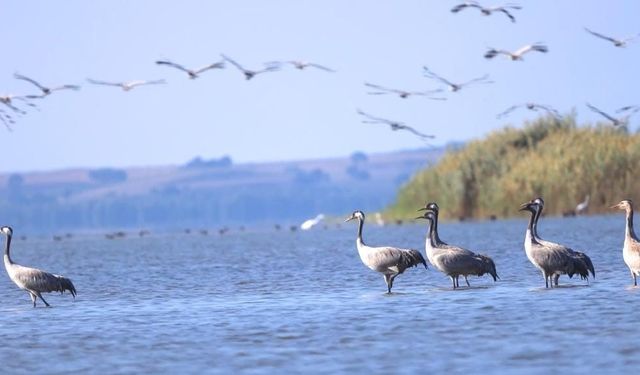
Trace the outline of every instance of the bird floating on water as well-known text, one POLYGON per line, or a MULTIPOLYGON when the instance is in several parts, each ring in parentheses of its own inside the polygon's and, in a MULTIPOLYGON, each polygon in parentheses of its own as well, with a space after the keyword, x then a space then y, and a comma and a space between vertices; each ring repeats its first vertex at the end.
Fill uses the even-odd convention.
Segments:
POLYGON ((615 117, 594 106, 589 103, 586 103, 587 107, 593 111, 599 114, 611 122, 612 125, 616 127, 619 126, 626 126, 628 123, 631 116, 640 110, 640 107, 634 106, 626 106, 621 108, 616 111, 616 113, 623 113, 627 112, 628 114, 624 116, 620 117, 615 117))
POLYGON ((223 69, 225 66, 224 61, 217 62, 205 65, 196 69, 190 69, 183 66, 177 63, 167 60, 159 60, 155 62, 158 65, 162 65, 172 67, 187 73, 190 79, 194 79, 198 78, 200 74, 206 71, 213 69, 223 69))
POLYGON ((589 33, 597 37, 608 41, 612 43, 616 47, 618 47, 623 48, 627 46, 627 43, 632 41, 640 36, 640 34, 637 34, 623 38, 616 38, 607 36, 597 32, 591 30, 585 27, 584 29, 589 33))
POLYGON ((450 92, 457 92, 463 88, 472 84, 489 84, 494 82, 489 79, 489 74, 461 83, 455 83, 448 80, 438 75, 425 66, 423 66, 424 73, 425 77, 436 80, 448 86, 450 92))
POLYGON ((611 207, 625 210, 626 214, 626 221, 625 238, 623 246, 623 258, 632 275, 634 286, 637 286, 637 277, 640 276, 640 242, 634 231, 633 220, 633 216, 634 212, 633 207, 633 201, 626 199, 611 207))
POLYGON ((80 86, 76 85, 66 84, 58 86, 51 87, 47 87, 41 84, 35 80, 26 76, 22 75, 16 72, 13 76, 17 79, 26 81, 34 85, 41 90, 42 94, 40 95, 28 95, 24 97, 29 98, 42 98, 51 94, 52 92, 62 90, 74 90, 76 91, 80 89, 80 86))
POLYGON ((382 124, 386 124, 390 126, 393 131, 402 130, 406 130, 423 139, 432 139, 436 137, 433 135, 428 135, 420 132, 411 127, 406 125, 403 123, 373 116, 362 111, 358 109, 357 112, 368 119, 362 121, 363 123, 382 124))
POLYGON ((531 102, 527 102, 522 104, 514 105, 508 108, 504 111, 497 115, 497 118, 503 118, 505 117, 515 110, 519 108, 525 108, 529 110, 537 112, 539 110, 545 111, 549 114, 558 119, 561 118, 560 113, 556 110, 548 105, 544 105, 531 102))
POLYGON ((222 54, 222 58, 234 66, 244 74, 246 80, 250 80, 255 76, 259 74, 276 71, 280 69, 277 63, 267 64, 266 63, 264 68, 260 70, 250 70, 245 68, 241 65, 232 59, 222 54))
POLYGON ((144 85, 166 84, 166 81, 164 79, 154 80, 136 80, 121 82, 109 82, 97 80, 92 79, 88 78, 87 81, 93 84, 120 87, 124 91, 129 91, 136 87, 144 85))
POLYGON ((44 300, 41 293, 57 292, 64 293, 64 291, 69 291, 75 300, 76 290, 71 280, 63 276, 53 274, 34 268, 27 267, 19 265, 13 262, 10 255, 10 248, 13 231, 11 227, 3 226, 0 230, 6 237, 5 251, 4 256, 4 265, 11 280, 21 289, 26 290, 29 294, 33 303, 33 307, 36 307, 36 301, 39 297, 47 307, 51 306, 44 300))
POLYGON ((368 92, 369 95, 381 95, 394 94, 399 96, 400 98, 405 99, 411 96, 425 96, 429 99, 434 100, 446 100, 446 98, 440 97, 432 97, 431 94, 439 93, 443 91, 442 89, 431 90, 427 91, 409 91, 389 88, 375 84, 364 82, 365 86, 372 88, 379 91, 368 92))
POLYGON ((494 6, 486 7, 481 5, 475 1, 467 1, 453 7, 451 10, 452 13, 457 13, 467 8, 475 8, 479 9, 482 14, 486 16, 490 15, 494 12, 500 12, 506 15, 512 22, 516 22, 515 17, 507 10, 519 10, 523 8, 519 5, 515 4, 507 4, 499 6, 494 6))
POLYGON ((388 289, 388 293, 391 293, 394 280, 398 275, 403 273, 407 268, 417 266, 421 264, 427 269, 426 261, 419 251, 412 249, 405 249, 393 247, 375 247, 367 246, 363 241, 362 236, 362 232, 365 216, 362 211, 356 211, 344 221, 358 220, 359 224, 356 245, 360 258, 364 265, 373 270, 382 273, 388 289))
POLYGON ((562 245, 541 239, 537 233, 537 223, 544 206, 544 202, 541 198, 537 198, 521 205, 520 210, 525 210, 531 212, 531 217, 525 235, 524 247, 526 255, 532 264, 541 271, 545 280, 545 288, 557 286, 560 275, 565 274, 572 278, 574 274, 578 274, 583 279, 588 280, 589 271, 595 279, 595 271, 590 258, 585 254, 574 250, 562 245))
POLYGON ((500 54, 507 56, 510 60, 515 61, 520 61, 524 60, 523 55, 529 52, 536 51, 536 52, 547 53, 549 48, 545 45, 540 43, 536 43, 534 44, 528 44, 513 52, 505 50, 490 48, 487 51, 484 56, 487 59, 491 59, 495 57, 500 54))
POLYGON ((494 261, 489 257, 485 255, 475 253, 471 251, 460 247, 447 244, 439 238, 438 231, 438 220, 439 208, 435 201, 427 204, 418 211, 425 211, 424 215, 418 218, 429 220, 429 229, 425 244, 425 251, 430 263, 441 272, 450 277, 454 289, 459 288, 459 276, 463 276, 466 282, 467 286, 471 286, 468 280, 469 275, 483 276, 485 274, 490 274, 495 282, 500 277, 498 277, 494 261))

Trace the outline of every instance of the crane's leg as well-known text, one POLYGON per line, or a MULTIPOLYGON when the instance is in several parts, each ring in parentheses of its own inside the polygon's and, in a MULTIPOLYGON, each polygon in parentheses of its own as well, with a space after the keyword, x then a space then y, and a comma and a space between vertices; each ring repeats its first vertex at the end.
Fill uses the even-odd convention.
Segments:
POLYGON ((36 306, 36 295, 31 292, 29 292, 30 297, 32 301, 34 309, 36 306))
POLYGON ((456 280, 454 276, 450 276, 451 280, 452 280, 453 288, 454 289, 456 289, 456 280))
POLYGON ((384 274, 384 278, 388 288, 388 294, 390 294, 391 293, 392 283, 390 276, 391 275, 384 274))
POLYGON ((465 281, 468 287, 470 287, 470 284, 468 280, 467 275, 464 275, 465 281))
POLYGON ((549 288, 549 282, 548 284, 549 278, 546 273, 546 272, 543 271, 543 276, 545 280, 545 288, 549 288))
POLYGON ((634 281, 634 286, 637 286, 637 277, 634 271, 631 271, 632 276, 634 281))
POLYGON ((394 287, 393 286, 394 279, 399 275, 397 274, 393 274, 395 275, 391 275, 390 280, 390 288, 394 287))
POLYGON ((36 292, 37 297, 38 297, 43 301, 46 306, 46 307, 50 307, 50 306, 42 296, 40 292, 36 292))
POLYGON ((555 286, 558 286, 559 274, 555 274, 554 277, 554 282, 555 286))

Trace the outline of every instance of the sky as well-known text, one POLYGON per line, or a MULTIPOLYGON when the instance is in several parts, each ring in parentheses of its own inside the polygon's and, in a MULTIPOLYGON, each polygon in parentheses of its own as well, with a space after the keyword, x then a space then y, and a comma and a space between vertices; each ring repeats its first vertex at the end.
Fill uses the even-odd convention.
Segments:
MULTIPOLYGON (((433 146, 479 138, 506 125, 521 126, 524 120, 536 118, 536 114, 523 109, 500 121, 495 116, 511 105, 532 101, 550 105, 565 114, 575 110, 581 125, 601 118, 584 106, 587 101, 609 112, 626 105, 640 104, 638 69, 640 61, 640 39, 623 49, 588 34, 583 27, 617 37, 640 33, 640 1, 521 0, 522 9, 512 11, 518 22, 512 23, 502 14, 483 16, 473 8, 454 14, 449 11, 458 1, 277 0, 273 1, 40 1, 2 1, 0 16, 0 31, 4 37, 0 65, 0 95, 36 93, 28 83, 12 78, 16 71, 49 85, 81 84, 81 91, 59 91, 36 103, 40 107, 19 118, 12 133, 0 127, 0 173, 42 171, 82 167, 126 167, 182 164, 197 156, 209 159, 228 155, 236 162, 261 162, 346 156, 357 150, 370 153, 425 147, 424 141, 407 132, 392 132, 387 125, 362 123, 355 109, 400 122, 437 137, 428 143, 433 146), (299 71, 286 66, 277 72, 260 75, 247 82, 234 67, 203 73, 198 79, 189 80, 183 72, 153 64, 157 59, 169 59, 194 68, 219 60, 222 52, 249 68, 260 68, 265 61, 306 60, 334 68, 335 74, 311 69, 299 71), (493 84, 468 87, 457 93, 445 93, 446 101, 435 101, 420 97, 401 98, 385 95, 368 95, 364 82, 408 90, 432 90, 443 86, 423 76, 423 65, 452 81, 464 81, 490 73, 493 84), (503 57, 487 60, 482 57, 489 46, 512 50, 533 42, 544 42, 550 52, 525 54, 524 61, 510 61, 503 57), (167 85, 139 87, 126 93, 116 87, 89 85, 86 78, 110 81, 142 79, 166 79, 167 85)), ((640 115, 632 120, 632 130, 640 124, 640 115)))

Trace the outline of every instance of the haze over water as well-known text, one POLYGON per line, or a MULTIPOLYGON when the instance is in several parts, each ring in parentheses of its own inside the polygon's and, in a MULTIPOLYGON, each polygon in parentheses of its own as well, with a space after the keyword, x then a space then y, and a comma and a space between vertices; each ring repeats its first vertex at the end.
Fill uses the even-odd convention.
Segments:
MULTIPOLYGON (((382 277, 361 264, 355 248, 356 224, 327 229, 319 227, 309 232, 232 232, 224 236, 155 232, 150 236, 108 241, 100 236, 76 237, 58 242, 42 238, 19 239, 19 231, 12 245, 14 261, 71 277, 79 292, 75 303, 69 295, 44 295, 53 308, 32 308, 28 295, 14 286, 6 275, 0 278, 0 338, 3 343, 0 360, 6 373, 181 373, 242 371, 247 373, 302 372, 412 373, 432 370, 481 373, 602 372, 618 373, 640 366, 636 312, 640 306, 640 288, 631 288, 632 280, 622 260, 623 215, 569 218, 543 218, 540 224, 541 236, 586 252, 595 264, 597 280, 589 282, 561 277, 559 289, 545 290, 543 278, 525 257, 523 243, 526 220, 518 220, 440 224, 442 239, 494 257, 501 280, 470 278, 472 287, 451 291, 449 279, 434 269, 412 268, 396 279, 393 295, 387 295, 382 277)), ((412 247, 424 252, 425 224, 378 227, 365 222, 364 237, 367 244, 412 247)))

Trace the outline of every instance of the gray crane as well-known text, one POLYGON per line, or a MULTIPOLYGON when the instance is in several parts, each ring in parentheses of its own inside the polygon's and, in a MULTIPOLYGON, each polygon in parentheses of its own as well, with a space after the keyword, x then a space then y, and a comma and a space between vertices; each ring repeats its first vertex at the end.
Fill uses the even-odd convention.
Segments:
POLYGON ((194 69, 187 68, 180 64, 167 60, 159 60, 155 62, 158 65, 162 65, 172 67, 187 73, 189 79, 194 79, 198 78, 200 74, 208 70, 213 69, 223 69, 225 66, 224 61, 217 62, 208 64, 204 66, 194 69))
POLYGON ((524 60, 523 55, 529 52, 534 51, 544 53, 548 53, 548 48, 546 45, 539 43, 532 44, 528 44, 513 52, 506 50, 491 48, 490 47, 484 56, 487 59, 491 59, 495 57, 500 54, 507 56, 510 60, 515 61, 520 61, 524 60))
POLYGON ((67 84, 57 86, 53 87, 48 87, 41 84, 35 80, 26 76, 22 75, 18 73, 14 73, 14 78, 26 81, 32 84, 42 91, 42 95, 29 95, 25 97, 32 99, 35 98, 42 98, 51 94, 52 92, 62 90, 74 90, 76 91, 80 89, 80 86, 67 84))
POLYGON ((237 62, 229 57, 221 53, 222 58, 234 66, 244 74, 246 80, 249 80, 256 76, 256 75, 268 72, 271 72, 279 70, 279 63, 267 63, 263 69, 257 70, 250 70, 245 68, 237 62))
POLYGON ((438 231, 438 220, 439 208, 435 201, 427 204, 418 211, 425 211, 424 215, 418 218, 429 220, 429 231, 426 240, 425 248, 427 257, 432 265, 451 278, 454 290, 459 287, 459 276, 462 275, 465 279, 467 286, 470 286, 468 279, 469 275, 483 276, 485 274, 491 275, 496 282, 499 279, 494 262, 491 258, 485 255, 475 253, 469 250, 460 247, 447 244, 439 238, 438 231))
POLYGON ((623 200, 610 208, 617 208, 626 211, 626 223, 625 238, 623 246, 623 258, 631 273, 634 282, 634 286, 637 286, 637 277, 640 276, 640 242, 634 231, 633 222, 633 202, 629 199, 623 200))
POLYGON ((388 289, 388 293, 391 293, 394 279, 408 268, 423 264, 426 269, 428 265, 419 251, 412 249, 405 249, 393 247, 375 247, 367 246, 363 241, 362 236, 362 232, 365 216, 362 211, 356 211, 344 221, 346 222, 357 219, 359 223, 356 245, 360 258, 364 265, 373 270, 382 273, 388 289))
POLYGON ((12 261, 10 254, 10 247, 13 231, 11 227, 7 226, 0 227, 0 232, 6 235, 6 241, 4 257, 4 265, 11 280, 21 289, 26 290, 29 294, 33 303, 33 307, 36 307, 36 301, 39 297, 47 307, 51 306, 44 300, 41 293, 46 292, 60 292, 61 294, 68 290, 75 299, 76 294, 76 290, 71 280, 63 276, 53 274, 34 268, 27 267, 16 264, 12 261))
POLYGON ((110 82, 92 79, 88 77, 87 82, 97 85, 104 85, 109 86, 120 87, 124 91, 129 91, 136 87, 144 85, 166 84, 166 81, 164 79, 152 80, 137 80, 118 82, 110 82))
POLYGON ((507 4, 500 6, 488 6, 490 7, 480 5, 477 1, 467 1, 453 7, 451 10, 452 13, 457 13, 464 9, 469 8, 477 8, 483 15, 488 16, 495 12, 502 12, 511 20, 514 24, 516 21, 515 17, 507 9, 520 10, 522 7, 516 4, 507 4))
POLYGON ((533 265, 541 271, 545 280, 545 288, 558 286, 559 275, 566 274, 571 278, 577 273, 583 279, 588 280, 589 271, 595 279, 595 271, 590 258, 585 254, 559 244, 541 239, 537 233, 537 223, 544 206, 544 201, 540 197, 521 205, 520 211, 530 211, 531 217, 525 235, 524 247, 526 255, 533 265))

